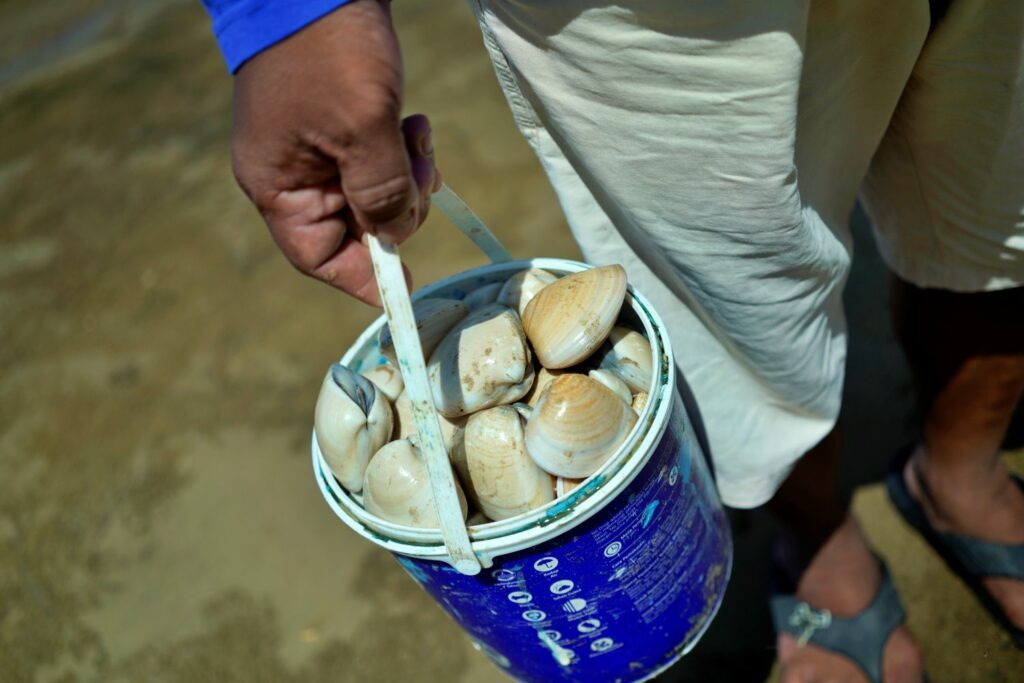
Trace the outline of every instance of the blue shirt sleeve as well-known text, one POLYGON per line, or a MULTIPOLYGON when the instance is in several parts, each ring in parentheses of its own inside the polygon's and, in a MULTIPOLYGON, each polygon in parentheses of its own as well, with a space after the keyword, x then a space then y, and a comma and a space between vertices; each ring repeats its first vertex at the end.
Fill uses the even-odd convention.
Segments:
POLYGON ((351 0, 202 0, 213 21, 213 30, 230 72, 234 73, 247 60, 263 50, 281 41, 340 6, 346 4, 351 0))

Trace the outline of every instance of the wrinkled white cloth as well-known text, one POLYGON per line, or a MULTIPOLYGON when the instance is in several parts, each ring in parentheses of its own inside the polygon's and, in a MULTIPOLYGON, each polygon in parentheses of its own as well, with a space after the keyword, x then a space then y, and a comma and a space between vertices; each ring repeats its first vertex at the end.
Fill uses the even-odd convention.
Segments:
POLYGON ((1021 97, 1024 4, 1016 0, 954 0, 947 16, 931 30, 928 1, 838 0, 625 0, 612 4, 581 0, 470 0, 516 122, 548 174, 588 262, 624 264, 632 282, 651 299, 668 326, 678 364, 691 384, 708 432, 722 498, 729 506, 752 507, 769 500, 799 457, 831 431, 839 411, 847 344, 841 294, 851 259, 847 220, 861 185, 885 256, 899 275, 921 286, 977 291, 1024 283, 1024 112, 1021 97))

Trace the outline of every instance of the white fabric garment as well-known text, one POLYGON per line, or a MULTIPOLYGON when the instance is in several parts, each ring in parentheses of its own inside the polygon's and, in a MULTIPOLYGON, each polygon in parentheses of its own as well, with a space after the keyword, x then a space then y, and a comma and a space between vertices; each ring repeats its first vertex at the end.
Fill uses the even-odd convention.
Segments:
POLYGON ((520 130, 535 150, 556 191, 572 231, 590 263, 623 263, 632 282, 651 299, 668 327, 678 362, 694 392, 707 428, 722 498, 729 506, 752 507, 769 500, 797 459, 830 432, 839 413, 846 345, 841 293, 851 260, 847 219, 863 180, 884 253, 897 272, 918 285, 973 290, 1020 285, 1024 278, 1024 171, 1021 46, 1024 33, 1020 1, 959 0, 932 33, 927 0, 842 2, 837 0, 620 1, 613 5, 584 0, 472 0, 498 77, 520 130), (971 247, 919 250, 915 243, 938 230, 941 245, 959 245, 960 232, 972 235, 971 247), (926 170, 915 164, 920 129, 927 138, 926 170), (948 87, 979 95, 981 102, 957 97, 948 87))

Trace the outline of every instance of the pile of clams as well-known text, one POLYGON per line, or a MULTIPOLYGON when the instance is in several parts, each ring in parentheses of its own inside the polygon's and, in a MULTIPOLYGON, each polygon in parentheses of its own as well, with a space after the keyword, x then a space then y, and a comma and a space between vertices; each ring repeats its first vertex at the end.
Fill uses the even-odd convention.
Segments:
MULTIPOLYGON (((645 406, 652 379, 652 353, 648 340, 639 332, 616 324, 627 289, 626 273, 619 264, 589 269, 562 277, 540 269, 521 270, 505 282, 480 287, 461 300, 430 298, 415 302, 414 311, 435 404, 458 486, 464 516, 475 524, 507 519, 541 506, 568 493, 601 467, 629 435, 645 406)), ((438 525, 426 468, 418 449, 416 431, 388 327, 382 329, 378 338, 379 350, 390 361, 359 373, 335 363, 324 377, 315 412, 315 433, 323 457, 340 484, 352 494, 361 494, 364 509, 393 523, 435 529, 438 525)))

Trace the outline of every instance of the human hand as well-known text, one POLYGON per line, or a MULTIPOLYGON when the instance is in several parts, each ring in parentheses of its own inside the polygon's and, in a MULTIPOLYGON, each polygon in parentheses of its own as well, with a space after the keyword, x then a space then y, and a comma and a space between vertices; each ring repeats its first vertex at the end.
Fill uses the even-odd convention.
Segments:
POLYGON ((278 247, 297 269, 372 305, 380 305, 368 250, 361 238, 373 232, 383 241, 400 242, 413 233, 426 217, 431 193, 440 188, 441 178, 434 165, 429 120, 420 114, 400 120, 402 97, 402 63, 386 0, 354 0, 251 59, 240 68, 235 77, 233 167, 237 181, 262 214, 278 247))

